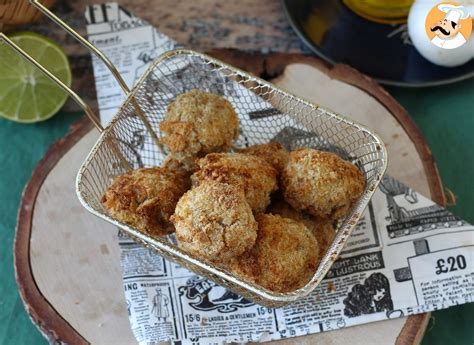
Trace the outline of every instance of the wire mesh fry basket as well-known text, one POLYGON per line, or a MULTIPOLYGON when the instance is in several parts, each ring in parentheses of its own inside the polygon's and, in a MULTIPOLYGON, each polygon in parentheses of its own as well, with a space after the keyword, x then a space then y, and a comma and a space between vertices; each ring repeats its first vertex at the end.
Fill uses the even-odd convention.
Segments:
MULTIPOLYGON (((183 49, 167 52, 154 61, 129 93, 125 83, 121 84, 128 96, 107 128, 101 128, 100 123, 88 107, 82 102, 84 109, 101 131, 101 135, 81 167, 77 177, 76 190, 80 201, 87 210, 99 217, 117 226, 134 240, 154 250, 158 254, 183 266, 257 303, 270 307, 277 307, 290 303, 307 295, 319 284, 344 247, 351 233, 373 194, 387 166, 387 154, 384 144, 377 135, 366 128, 326 109, 297 97, 263 80, 206 55, 183 49), (203 261, 184 252, 177 246, 173 235, 159 238, 154 238, 110 216, 100 201, 113 178, 132 169, 143 167, 160 166, 167 152, 159 145, 159 124, 164 118, 168 104, 179 95, 193 89, 198 89, 219 94, 231 102, 239 116, 241 124, 241 133, 234 146, 243 147, 277 140, 290 150, 299 147, 311 147, 335 152, 356 164, 363 172, 366 182, 365 190, 347 216, 339 222, 335 239, 324 256, 312 278, 303 288, 286 293, 276 293, 243 280, 224 269, 203 261)), ((111 63, 94 47, 36 1, 31 2, 102 59, 118 79, 119 83, 123 81, 111 63)), ((70 90, 66 90, 76 101, 81 102, 80 98, 70 90)), ((34 60, 24 56, 40 68, 34 60)))

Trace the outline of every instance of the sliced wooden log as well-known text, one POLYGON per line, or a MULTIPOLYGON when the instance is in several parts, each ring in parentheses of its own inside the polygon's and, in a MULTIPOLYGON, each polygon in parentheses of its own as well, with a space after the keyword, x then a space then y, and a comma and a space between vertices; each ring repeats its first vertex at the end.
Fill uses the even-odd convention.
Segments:
MULTIPOLYGON (((80 344, 93 343, 131 344, 134 340, 128 321, 121 281, 120 257, 115 228, 90 214, 80 204, 76 197, 74 181, 77 170, 98 136, 85 119, 74 127, 69 135, 52 146, 38 166, 25 190, 20 210, 14 252, 18 285, 28 314, 51 342, 80 344)), ((277 85, 362 123, 366 122, 381 135, 388 147, 390 159, 389 173, 440 204, 444 203, 441 181, 426 143, 404 109, 376 83, 347 66, 337 65, 333 68, 313 57, 275 54, 264 56, 247 54, 245 58, 239 52, 213 51, 213 55, 247 69, 258 75, 271 77, 277 85)), ((281 344, 343 343, 360 344, 419 344, 430 314, 424 314, 410 317, 347 328, 337 331, 284 340, 281 344)))

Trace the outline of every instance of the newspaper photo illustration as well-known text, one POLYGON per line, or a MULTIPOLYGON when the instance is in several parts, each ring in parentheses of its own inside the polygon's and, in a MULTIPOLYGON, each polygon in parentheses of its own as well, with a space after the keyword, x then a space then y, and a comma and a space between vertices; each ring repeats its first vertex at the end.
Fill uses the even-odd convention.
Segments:
POLYGON ((163 294, 161 288, 159 288, 155 289, 156 293, 153 299, 153 307, 151 313, 158 319, 158 323, 162 318, 164 322, 169 316, 170 318, 170 313, 168 308, 169 302, 169 297, 163 294))
MULTIPOLYGON (((216 344, 227 342, 268 341, 340 329, 360 324, 402 317, 441 309, 460 304, 474 302, 474 227, 404 184, 389 176, 385 176, 353 232, 345 248, 320 285, 308 297, 281 308, 266 308, 244 298, 159 256, 152 251, 137 244, 122 234, 119 234, 124 295, 133 334, 139 343, 150 344, 171 340, 181 344, 216 344)), ((86 12, 88 39, 112 59, 130 86, 137 80, 153 59, 168 50, 178 47, 176 43, 115 3, 89 6, 86 12)), ((104 124, 108 123, 123 100, 120 87, 98 60, 94 59, 93 63, 100 114, 104 124)), ((276 135, 263 139, 279 141, 290 150, 298 147, 310 133, 292 127, 281 127, 276 135)), ((146 166, 139 153, 147 146, 147 134, 138 130, 125 144, 136 159, 135 166, 146 166)), ((276 110, 253 94, 256 102, 262 102, 261 111, 245 114, 252 121, 265 123, 265 117, 274 115, 276 110)), ((223 95, 232 102, 238 100, 235 85, 224 89, 216 82, 207 90, 223 95)), ((178 78, 199 78, 184 66, 175 72, 178 78)), ((336 152, 345 158, 345 153, 321 140, 317 148, 336 152)))
POLYGON ((388 279, 383 273, 373 273, 361 284, 357 284, 353 286, 348 294, 348 297, 343 300, 345 306, 344 311, 344 316, 352 317, 379 312, 387 312, 389 315, 393 310, 393 303, 390 292, 390 284, 388 279))

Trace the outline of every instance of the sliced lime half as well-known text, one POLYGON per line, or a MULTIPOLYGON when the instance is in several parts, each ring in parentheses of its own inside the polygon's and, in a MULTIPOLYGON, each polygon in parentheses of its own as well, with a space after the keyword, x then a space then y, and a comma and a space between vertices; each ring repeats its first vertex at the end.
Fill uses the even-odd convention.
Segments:
MULTIPOLYGON (((66 101, 68 96, 62 89, 50 80, 47 76, 5 44, 0 43, 0 116, 16 122, 32 123, 46 120, 56 114, 66 101)), ((65 84, 70 87, 72 79, 70 66, 67 57, 61 48, 49 39, 36 33, 22 32, 9 36, 11 40, 19 46, 65 84)))

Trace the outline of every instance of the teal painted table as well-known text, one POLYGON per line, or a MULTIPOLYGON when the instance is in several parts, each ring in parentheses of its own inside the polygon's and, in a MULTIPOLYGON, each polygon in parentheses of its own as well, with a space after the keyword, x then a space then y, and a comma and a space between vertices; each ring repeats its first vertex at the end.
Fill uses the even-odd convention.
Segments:
MULTIPOLYGON (((391 87, 387 89, 409 112, 425 136, 435 158, 444 186, 453 192, 457 198, 457 204, 449 209, 469 222, 474 224, 474 80, 471 79, 457 84, 447 86, 422 89, 407 89, 391 87)), ((433 313, 423 341, 423 345, 441 344, 472 345, 474 341, 474 303, 460 306, 433 313)))
MULTIPOLYGON (((38 160, 42 158, 49 145, 63 136, 71 124, 82 115, 61 112, 48 122, 34 125, 20 125, 0 119, 0 197, 2 204, 0 211, 0 256, 1 260, 0 273, 2 280, 0 287, 0 344, 42 344, 46 342, 28 318, 18 294, 13 271, 12 249, 17 210, 23 188, 38 160)), ((472 136, 474 129, 474 80, 470 80, 450 86, 417 90, 394 88, 388 90, 406 107, 424 133, 436 159, 445 187, 450 189, 457 197, 457 204, 451 210, 471 223, 474 219, 473 207, 474 201, 473 185, 474 175, 474 140, 472 136)), ((469 304, 434 313, 422 344, 462 344, 471 345, 474 341, 474 304, 469 304)))

